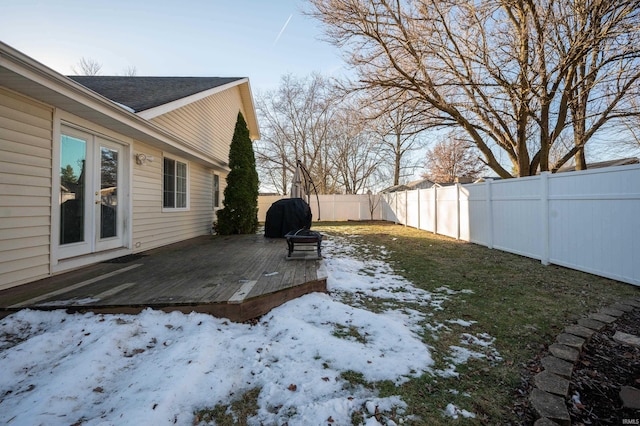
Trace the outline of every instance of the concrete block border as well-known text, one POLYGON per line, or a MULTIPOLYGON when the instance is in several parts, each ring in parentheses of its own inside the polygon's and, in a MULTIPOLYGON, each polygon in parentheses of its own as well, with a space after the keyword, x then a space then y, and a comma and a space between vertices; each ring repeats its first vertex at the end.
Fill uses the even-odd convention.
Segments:
POLYGON ((534 376, 533 381, 534 386, 529 396, 531 406, 538 418, 534 425, 540 426, 547 425, 571 425, 570 415, 565 402, 569 392, 569 384, 575 363, 579 360, 582 351, 589 341, 594 333, 600 331, 609 324, 613 323, 626 313, 640 308, 640 298, 620 301, 578 320, 576 324, 568 326, 557 336, 554 343, 549 346, 549 353, 542 361, 543 370, 534 376))

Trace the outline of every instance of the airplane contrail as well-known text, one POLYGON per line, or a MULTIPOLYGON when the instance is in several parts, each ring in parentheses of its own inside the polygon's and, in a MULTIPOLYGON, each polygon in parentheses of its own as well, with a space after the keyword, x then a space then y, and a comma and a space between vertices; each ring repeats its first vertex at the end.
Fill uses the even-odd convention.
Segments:
POLYGON ((273 46, 275 46, 279 40, 281 36, 285 30, 293 16, 294 15, 290 14, 287 20, 278 34, 276 38, 273 43, 273 46))

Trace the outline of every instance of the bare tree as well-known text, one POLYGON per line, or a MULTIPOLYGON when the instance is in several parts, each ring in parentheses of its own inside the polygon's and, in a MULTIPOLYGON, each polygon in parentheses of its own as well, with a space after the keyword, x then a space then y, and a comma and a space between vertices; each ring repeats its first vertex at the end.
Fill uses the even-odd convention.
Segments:
POLYGON ((82 57, 80 61, 78 62, 77 67, 73 66, 71 67, 72 71, 75 75, 79 75, 92 76, 98 75, 103 65, 93 59, 89 58, 82 57))
POLYGON ((283 76, 278 90, 258 94, 256 102, 257 110, 260 116, 262 139, 256 142, 255 150, 259 173, 264 186, 272 187, 282 194, 289 192, 290 181, 296 166, 296 160, 301 160, 309 171, 318 191, 325 194, 338 193, 359 193, 372 186, 373 177, 384 158, 379 138, 370 129, 371 122, 365 119, 361 106, 356 99, 344 96, 333 82, 317 74, 304 78, 297 78, 290 75, 283 76))
POLYGON ((325 194, 337 191, 337 182, 329 161, 329 138, 333 117, 336 113, 338 103, 334 88, 327 79, 316 73, 307 78, 297 78, 291 75, 283 75, 279 88, 259 95, 256 101, 256 108, 260 115, 262 139, 256 143, 256 157, 262 179, 271 183, 277 191, 284 194, 288 192, 288 185, 298 160, 302 161, 310 172, 318 190, 325 194))
POLYGON ((637 112, 626 108, 626 100, 637 91, 640 72, 640 37, 639 0, 624 0, 615 2, 575 0, 490 0, 479 2, 464 0, 311 0, 311 14, 323 22, 328 40, 347 50, 349 62, 358 73, 358 89, 375 89, 407 94, 427 115, 441 126, 452 126, 463 130, 481 153, 486 164, 502 177, 512 177, 512 172, 500 160, 504 152, 511 162, 514 176, 528 176, 538 171, 555 170, 574 156, 581 155, 587 142, 606 125, 637 112), (549 154, 561 135, 567 132, 573 133, 574 143, 553 165, 549 161, 549 154))
POLYGON ((382 198, 382 195, 379 193, 374 193, 370 190, 367 191, 368 199, 368 206, 370 214, 370 220, 374 220, 374 214, 379 205, 382 198))
MULTIPOLYGON (((625 125, 628 131, 628 135, 619 142, 620 150, 624 152, 633 153, 633 155, 640 155, 640 116, 630 116, 625 121, 625 125)), ((640 96, 636 96, 630 100, 630 105, 635 109, 640 110, 640 96)))
POLYGON ((638 106, 633 104, 638 95, 639 64, 640 50, 637 44, 640 14, 640 3, 635 1, 608 2, 600 1, 587 2, 581 1, 550 3, 554 18, 552 31, 548 33, 549 40, 563 52, 567 52, 564 63, 566 67, 566 101, 568 105, 571 125, 569 133, 573 136, 573 147, 560 158, 552 168, 556 169, 573 155, 577 171, 587 167, 584 150, 585 144, 600 131, 608 126, 619 125, 629 117, 638 117, 638 106))
POLYGON ((384 155, 378 140, 372 132, 366 130, 366 122, 360 116, 360 111, 355 104, 341 103, 340 110, 333 122, 330 140, 331 147, 329 157, 336 174, 336 180, 346 194, 354 194, 363 192, 364 188, 369 187, 370 181, 376 170, 383 161, 384 155))
POLYGON ((123 74, 125 76, 133 77, 138 75, 137 68, 134 66, 129 66, 124 69, 123 74))
POLYGON ((477 151, 471 143, 458 138, 449 138, 438 143, 431 149, 427 151, 426 158, 426 173, 422 176, 432 181, 439 183, 448 183, 455 182, 457 178, 468 178, 475 179, 479 178, 485 167, 481 160, 479 159, 477 151))
POLYGON ((389 167, 392 178, 392 185, 398 185, 403 177, 411 176, 419 166, 418 161, 413 161, 411 154, 424 147, 424 140, 418 137, 421 132, 429 127, 429 123, 413 100, 408 97, 406 93, 402 93, 397 97, 388 96, 388 91, 384 90, 377 92, 369 91, 365 93, 363 113, 368 127, 371 127, 373 134, 378 137, 386 161, 380 163, 380 167, 389 167))

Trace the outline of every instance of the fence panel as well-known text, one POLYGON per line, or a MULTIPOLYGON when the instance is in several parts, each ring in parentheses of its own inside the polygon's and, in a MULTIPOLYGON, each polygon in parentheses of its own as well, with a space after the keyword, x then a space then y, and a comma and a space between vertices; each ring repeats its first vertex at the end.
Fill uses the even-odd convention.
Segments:
MULTIPOLYGON (((368 219, 368 213, 361 214, 368 211, 369 200, 367 195, 319 195, 321 212, 320 210, 320 216, 314 215, 315 218, 319 217, 323 220, 341 221, 354 220, 361 220, 368 219)), ((317 203, 313 196, 311 201, 312 211, 317 210, 317 203)))
POLYGON ((427 231, 434 232, 436 231, 436 202, 435 198, 436 190, 435 188, 418 190, 419 206, 419 215, 420 229, 427 231))
POLYGON ((492 234, 491 203, 491 189, 492 181, 486 181, 486 182, 463 186, 461 193, 462 197, 466 199, 468 212, 463 220, 461 217, 461 228, 468 228, 468 238, 461 237, 461 239, 493 248, 493 244, 491 238, 492 234))
POLYGON ((420 205, 419 190, 414 190, 410 191, 405 191, 406 197, 405 199, 408 207, 409 206, 411 207, 406 210, 406 225, 416 228, 420 228, 420 205))
POLYGON ((640 167, 624 166, 615 168, 590 170, 549 176, 549 259, 552 263, 630 283, 640 285, 640 167))
POLYGON ((398 219, 398 223, 405 225, 407 225, 407 191, 402 191, 400 192, 396 192, 396 207, 395 212, 398 219))
POLYGON ((459 219, 458 186, 449 186, 447 187, 437 188, 436 193, 437 205, 436 212, 437 218, 436 233, 454 238, 459 238, 459 219))
POLYGON ((470 219, 470 211, 469 190, 462 185, 458 185, 458 226, 458 238, 465 241, 470 241, 470 227, 469 223, 470 219))
POLYGON ((383 214, 382 219, 388 221, 396 223, 399 221, 395 213, 396 199, 397 193, 386 193, 381 195, 383 195, 382 208, 383 214))
POLYGON ((289 197, 278 195, 273 195, 265 196, 267 195, 262 195, 258 197, 258 221, 263 223, 266 219, 266 213, 271 205, 275 202, 283 198, 287 198, 289 197))
POLYGON ((540 176, 497 181, 492 183, 492 195, 493 247, 502 250, 541 260, 544 234, 543 225, 540 176))

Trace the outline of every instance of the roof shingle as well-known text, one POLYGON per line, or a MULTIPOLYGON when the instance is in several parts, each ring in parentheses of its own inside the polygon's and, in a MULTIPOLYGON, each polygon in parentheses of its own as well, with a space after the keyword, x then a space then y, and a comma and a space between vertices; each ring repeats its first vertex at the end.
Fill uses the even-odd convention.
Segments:
POLYGON ((93 91, 113 101, 130 108, 136 112, 142 111, 172 102, 176 100, 242 79, 242 77, 165 77, 111 76, 67 76, 71 79, 93 91))

